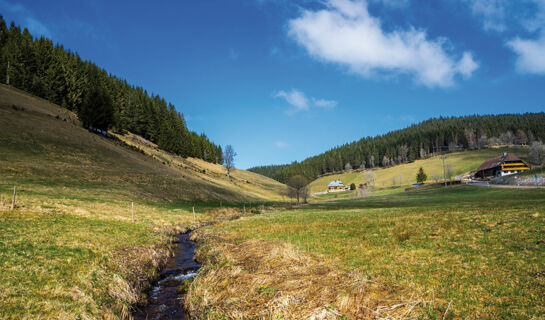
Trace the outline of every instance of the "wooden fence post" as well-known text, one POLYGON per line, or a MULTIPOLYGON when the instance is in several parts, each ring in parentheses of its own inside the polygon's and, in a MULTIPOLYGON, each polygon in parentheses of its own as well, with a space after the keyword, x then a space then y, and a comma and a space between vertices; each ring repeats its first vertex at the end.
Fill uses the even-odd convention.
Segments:
POLYGON ((131 210, 132 218, 132 222, 134 222, 134 202, 131 202, 131 210))
POLYGON ((13 192, 13 196, 12 201, 11 210, 14 210, 15 209, 16 199, 16 186, 14 186, 13 192))

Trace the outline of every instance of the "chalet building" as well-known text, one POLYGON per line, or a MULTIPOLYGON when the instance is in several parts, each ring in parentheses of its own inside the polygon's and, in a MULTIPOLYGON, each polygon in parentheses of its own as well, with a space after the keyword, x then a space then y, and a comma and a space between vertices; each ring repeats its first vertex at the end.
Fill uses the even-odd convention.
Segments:
POLYGON ((327 189, 328 192, 344 191, 347 190, 347 187, 343 184, 341 180, 336 180, 331 182, 330 182, 327 189))
POLYGON ((504 153, 504 154, 494 158, 487 160, 479 167, 475 173, 475 177, 477 178, 498 177, 518 173, 529 170, 529 168, 523 161, 513 154, 509 153, 504 153))

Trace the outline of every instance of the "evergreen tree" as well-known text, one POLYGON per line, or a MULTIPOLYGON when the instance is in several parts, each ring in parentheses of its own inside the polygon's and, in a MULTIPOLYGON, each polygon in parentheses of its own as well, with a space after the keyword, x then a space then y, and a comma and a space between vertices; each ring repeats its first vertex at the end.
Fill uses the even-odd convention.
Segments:
POLYGON ((94 128, 104 130, 108 130, 113 120, 113 109, 111 99, 103 88, 94 88, 85 95, 84 101, 78 111, 78 116, 84 127, 89 128, 94 128))
POLYGON ((418 184, 424 183, 427 179, 427 175, 424 171, 422 167, 421 166, 416 176, 416 180, 418 184))

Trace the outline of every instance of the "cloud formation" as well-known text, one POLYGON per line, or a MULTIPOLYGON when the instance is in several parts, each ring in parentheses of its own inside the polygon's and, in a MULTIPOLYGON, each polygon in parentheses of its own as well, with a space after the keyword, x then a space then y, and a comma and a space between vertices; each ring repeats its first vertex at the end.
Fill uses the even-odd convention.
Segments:
POLYGON ((516 30, 520 33, 528 33, 531 35, 526 37, 519 36, 506 40, 504 44, 516 54, 516 69, 518 73, 545 75, 545 0, 520 0, 516 1, 498 0, 466 0, 475 16, 482 20, 484 30, 501 33, 516 30), (518 13, 516 14, 507 14, 505 13, 518 13))
POLYGON ((292 107, 286 111, 286 115, 292 115, 301 111, 309 111, 311 107, 328 108, 333 108, 337 106, 339 102, 332 100, 318 99, 314 98, 308 99, 306 95, 302 91, 295 89, 291 89, 290 91, 286 91, 282 90, 276 93, 274 97, 283 99, 292 107))
POLYGON ((337 106, 338 104, 338 102, 333 100, 317 99, 314 98, 312 99, 314 106, 324 108, 333 108, 337 106))
POLYGON ((300 45, 305 48, 310 55, 320 60, 346 66, 350 71, 368 78, 378 74, 390 75, 407 74, 411 76, 419 83, 429 87, 444 87, 453 86, 456 75, 461 75, 467 78, 477 69, 478 65, 469 52, 464 53, 462 58, 458 59, 445 50, 447 39, 428 40, 425 31, 410 28, 406 30, 397 30, 390 32, 385 32, 382 28, 380 19, 369 15, 366 0, 328 0, 324 9, 315 11, 307 9, 302 11, 301 16, 290 21, 288 34, 300 45))
POLYGON ((483 27, 486 31, 495 31, 502 32, 506 30, 505 19, 506 4, 504 0, 468 0, 473 14, 481 18, 482 19, 483 27))
POLYGON ((521 73, 538 74, 545 75, 545 31, 537 40, 527 40, 519 38, 516 38, 507 42, 507 46, 513 50, 517 55, 516 65, 517 71, 521 73))

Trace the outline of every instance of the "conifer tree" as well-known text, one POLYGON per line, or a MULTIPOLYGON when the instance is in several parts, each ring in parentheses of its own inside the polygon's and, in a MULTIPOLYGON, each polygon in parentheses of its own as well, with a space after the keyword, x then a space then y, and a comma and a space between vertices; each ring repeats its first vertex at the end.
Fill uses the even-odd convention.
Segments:
POLYGON ((418 172, 416 176, 416 179, 417 183, 421 184, 425 182, 427 179, 427 175, 424 171, 422 167, 420 167, 418 172))

